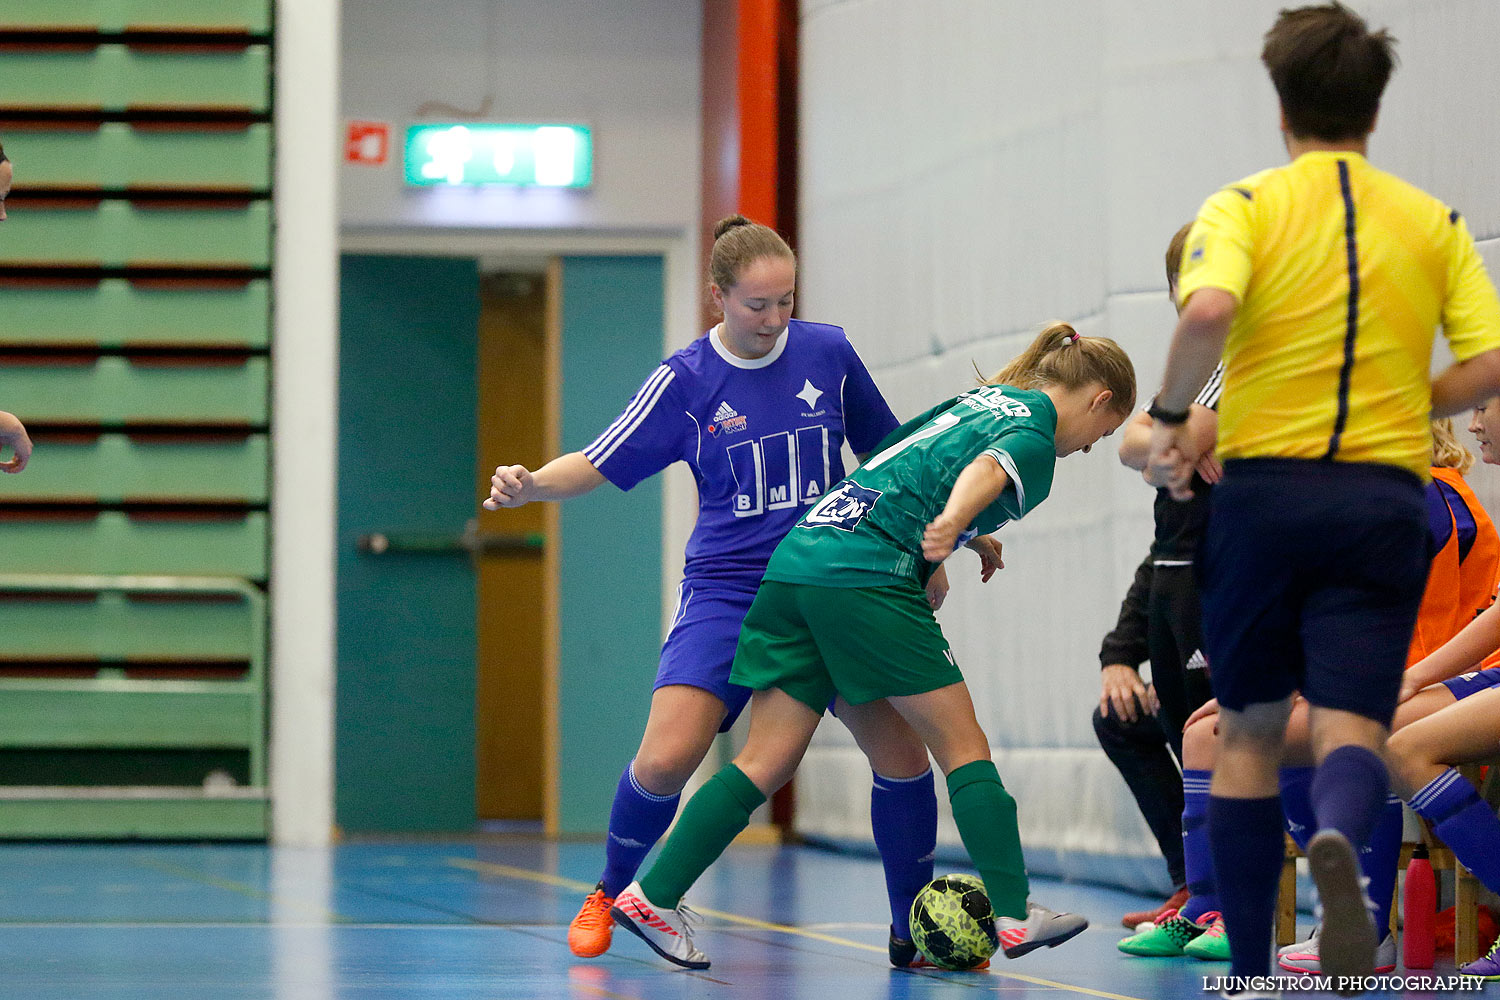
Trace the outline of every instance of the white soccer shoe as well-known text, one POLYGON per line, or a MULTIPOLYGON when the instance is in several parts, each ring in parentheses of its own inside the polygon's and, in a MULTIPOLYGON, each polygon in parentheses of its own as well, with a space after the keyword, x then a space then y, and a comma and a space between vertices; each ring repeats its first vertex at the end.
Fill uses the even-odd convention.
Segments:
MULTIPOLYGON (((1291 972, 1312 975, 1322 975, 1322 966, 1319 951, 1319 928, 1315 928, 1311 938, 1284 947, 1278 950, 1278 964, 1281 969, 1291 972)), ((1375 955, 1375 974, 1393 973, 1396 966, 1396 941, 1393 935, 1386 933, 1377 947, 1375 955)))
POLYGON ((610 912, 615 922, 641 939, 658 954, 670 962, 687 969, 706 969, 711 965, 708 957, 694 946, 692 925, 700 921, 700 917, 680 901, 675 910, 655 907, 644 895, 638 882, 633 882, 617 896, 610 912))
MULTIPOLYGON (((1340 980, 1358 982, 1374 974, 1376 953, 1380 937, 1371 914, 1373 907, 1365 890, 1366 879, 1362 878, 1356 850, 1342 834, 1331 828, 1319 831, 1309 842, 1307 850, 1310 872, 1318 890, 1321 925, 1319 935, 1319 962, 1322 973, 1340 980)), ((1336 990, 1343 996, 1359 995, 1363 987, 1336 990)))
POLYGON ((1024 921, 1001 915, 996 920, 1001 946, 1006 957, 1010 959, 1018 958, 1040 947, 1054 947, 1072 938, 1088 927, 1088 919, 1076 914, 1054 912, 1034 902, 1028 902, 1028 915, 1024 921))

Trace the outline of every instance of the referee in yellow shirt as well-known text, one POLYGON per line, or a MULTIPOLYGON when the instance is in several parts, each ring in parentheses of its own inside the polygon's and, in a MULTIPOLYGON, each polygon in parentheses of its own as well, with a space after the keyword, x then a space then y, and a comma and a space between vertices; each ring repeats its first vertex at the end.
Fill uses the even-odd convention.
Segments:
POLYGON ((1429 542, 1423 503, 1432 418, 1454 414, 1500 392, 1500 303, 1461 215, 1411 185, 1370 165, 1363 156, 1393 64, 1393 39, 1335 3, 1284 11, 1266 36, 1262 57, 1277 90, 1290 164, 1258 173, 1217 192, 1204 203, 1190 232, 1178 287, 1182 310, 1155 405, 1148 475, 1185 497, 1198 448, 1184 429, 1188 406, 1222 355, 1226 366, 1216 449, 1225 466, 1199 557, 1206 651, 1220 708, 1220 742, 1208 813, 1210 840, 1235 977, 1267 976, 1270 972, 1273 910, 1283 848, 1276 770, 1292 696, 1299 690, 1308 701, 1317 769, 1311 795, 1319 827, 1308 854, 1324 911, 1320 953, 1325 976, 1371 975, 1377 936, 1361 887, 1356 852, 1373 826, 1388 792, 1383 750, 1423 589, 1429 542), (1440 324, 1457 362, 1434 380, 1430 375, 1434 335, 1440 324))

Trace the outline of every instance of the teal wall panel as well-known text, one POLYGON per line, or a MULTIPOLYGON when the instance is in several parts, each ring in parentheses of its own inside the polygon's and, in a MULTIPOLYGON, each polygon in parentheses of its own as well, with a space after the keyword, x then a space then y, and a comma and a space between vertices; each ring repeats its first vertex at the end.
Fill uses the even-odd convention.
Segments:
MULTIPOLYGON (((662 490, 660 478, 652 478, 626 494, 608 485, 561 506, 559 718, 560 829, 566 833, 603 832, 619 773, 634 753, 646 719, 661 640, 661 546, 662 490)), ((662 258, 653 257, 568 257, 562 263, 562 450, 581 450, 612 421, 662 357, 664 284, 662 258)))
POLYGON ((371 533, 459 534, 475 511, 478 285, 476 260, 346 255, 342 260, 338 549, 338 655, 336 745, 336 821, 349 831, 468 830, 475 824, 475 586, 472 568, 463 554, 366 554, 356 550, 358 536, 371 533))

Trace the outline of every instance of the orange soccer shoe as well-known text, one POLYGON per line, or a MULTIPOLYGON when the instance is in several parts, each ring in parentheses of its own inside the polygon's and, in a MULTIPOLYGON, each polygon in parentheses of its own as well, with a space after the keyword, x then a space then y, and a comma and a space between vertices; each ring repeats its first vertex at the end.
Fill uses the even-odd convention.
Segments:
POLYGON ((602 881, 585 900, 580 910, 570 924, 567 938, 569 947, 573 954, 580 957, 597 957, 610 949, 614 924, 610 913, 614 898, 606 896, 602 881))

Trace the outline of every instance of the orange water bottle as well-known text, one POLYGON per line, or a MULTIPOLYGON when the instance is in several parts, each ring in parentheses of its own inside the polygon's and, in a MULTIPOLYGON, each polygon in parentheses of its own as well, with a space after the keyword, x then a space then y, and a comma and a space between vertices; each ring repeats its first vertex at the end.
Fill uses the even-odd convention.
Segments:
POLYGON ((1403 962, 1406 970, 1419 970, 1432 969, 1434 965, 1435 939, 1434 928, 1436 901, 1435 879, 1426 844, 1417 844, 1408 865, 1403 892, 1403 925, 1402 946, 1403 962))

